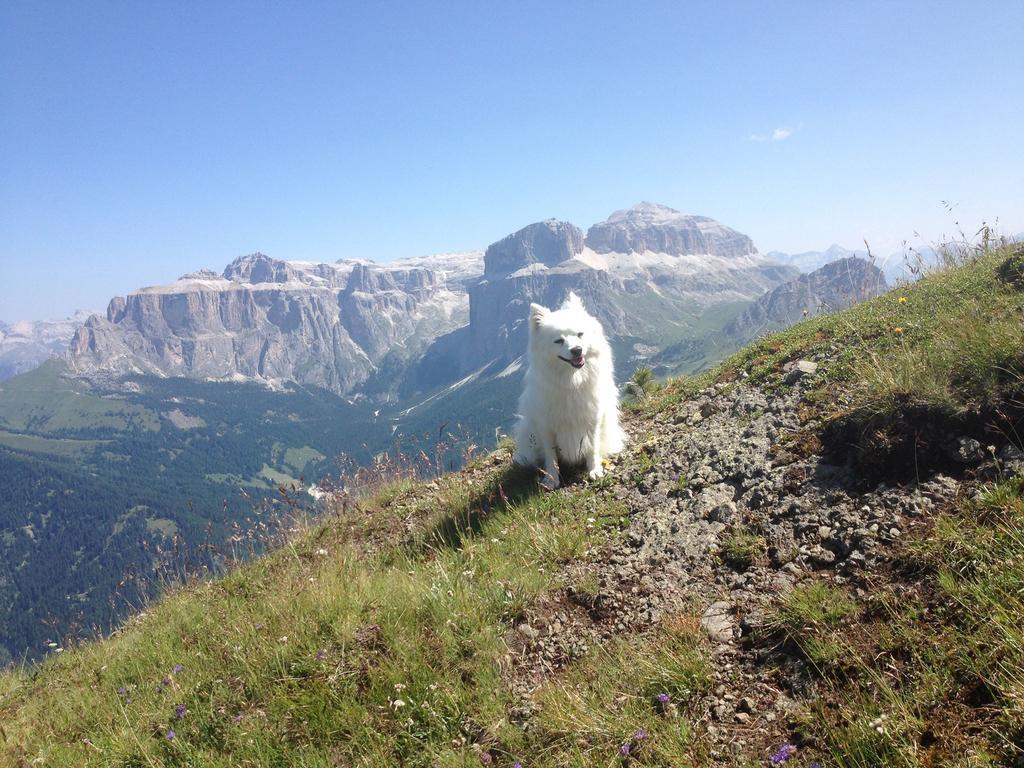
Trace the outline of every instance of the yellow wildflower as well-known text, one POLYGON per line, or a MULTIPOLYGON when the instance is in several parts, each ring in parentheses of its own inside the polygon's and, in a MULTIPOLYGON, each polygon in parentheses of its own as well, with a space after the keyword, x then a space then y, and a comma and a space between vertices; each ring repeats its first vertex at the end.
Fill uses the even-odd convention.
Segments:
POLYGON ((899 335, 903 334, 903 328, 901 327, 896 327, 893 329, 895 334, 899 335))
POLYGON ((907 303, 907 299, 905 296, 901 296, 897 299, 899 304, 903 304, 907 303))

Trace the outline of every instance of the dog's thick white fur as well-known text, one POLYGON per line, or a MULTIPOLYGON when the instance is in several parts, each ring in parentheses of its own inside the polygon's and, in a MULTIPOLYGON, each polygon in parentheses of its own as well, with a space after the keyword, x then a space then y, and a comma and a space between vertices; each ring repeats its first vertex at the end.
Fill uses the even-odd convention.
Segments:
POLYGON ((542 484, 550 490, 560 486, 559 464, 584 464, 591 479, 604 475, 602 459, 623 449, 624 435, 619 423, 618 391, 614 381, 611 349, 599 321, 587 312, 578 296, 571 292, 561 307, 553 311, 537 304, 530 305, 529 338, 524 390, 519 401, 519 421, 515 431, 516 463, 543 467, 542 484))

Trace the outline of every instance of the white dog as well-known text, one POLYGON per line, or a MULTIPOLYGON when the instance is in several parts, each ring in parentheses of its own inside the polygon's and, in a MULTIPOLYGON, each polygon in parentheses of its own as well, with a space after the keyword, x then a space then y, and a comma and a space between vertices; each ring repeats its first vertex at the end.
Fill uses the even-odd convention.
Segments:
POLYGON ((529 321, 528 369, 525 375, 525 387, 519 402, 519 420, 516 430, 516 463, 544 467, 542 483, 549 491, 560 485, 559 463, 584 464, 591 479, 604 475, 602 459, 623 449, 624 435, 619 424, 618 393, 614 380, 611 349, 598 320, 587 312, 578 296, 571 292, 561 307, 555 312, 536 304, 531 305, 529 321))

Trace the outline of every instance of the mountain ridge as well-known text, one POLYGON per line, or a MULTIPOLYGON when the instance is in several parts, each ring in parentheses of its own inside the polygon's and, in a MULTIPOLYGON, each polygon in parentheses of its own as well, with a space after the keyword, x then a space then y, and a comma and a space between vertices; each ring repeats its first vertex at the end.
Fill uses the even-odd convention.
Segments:
POLYGON ((76 334, 67 353, 72 370, 84 375, 123 375, 137 372, 218 380, 254 380, 280 384, 287 381, 324 387, 340 395, 356 392, 365 385, 388 397, 387 391, 415 389, 419 382, 449 383, 487 361, 509 361, 522 345, 521 307, 533 300, 556 303, 571 289, 582 293, 613 335, 638 339, 633 349, 646 348, 666 331, 619 303, 617 295, 635 296, 633 303, 647 303, 649 319, 667 311, 673 315, 681 302, 707 306, 725 301, 751 301, 792 274, 759 254, 750 239, 706 217, 687 216, 665 206, 645 203, 615 212, 585 235, 576 225, 551 219, 526 226, 480 252, 394 261, 380 266, 364 259, 321 263, 279 260, 258 252, 234 259, 219 275, 207 269, 189 273, 173 284, 143 288, 112 300, 105 317, 91 317, 76 334), (454 368, 423 370, 435 360, 453 360, 454 368), (389 385, 382 373, 398 377, 389 385), (608 250, 619 243, 624 252, 608 250))

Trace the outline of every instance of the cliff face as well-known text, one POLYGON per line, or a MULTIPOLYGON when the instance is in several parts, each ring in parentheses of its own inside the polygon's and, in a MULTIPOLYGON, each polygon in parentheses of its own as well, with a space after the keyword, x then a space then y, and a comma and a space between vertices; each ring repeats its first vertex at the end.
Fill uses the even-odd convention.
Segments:
POLYGON ((584 238, 581 229, 570 223, 552 219, 532 224, 491 245, 485 253, 485 275, 489 277, 504 275, 534 264, 554 266, 570 259, 582 251, 584 238))
POLYGON ((849 257, 830 262, 808 274, 803 274, 793 280, 784 283, 766 294, 725 327, 725 333, 736 341, 747 341, 765 333, 785 328, 805 317, 845 309, 858 302, 872 298, 885 292, 888 288, 885 276, 873 263, 858 257, 849 257))
POLYGON ((424 267, 390 269, 359 262, 307 265, 300 262, 284 262, 256 254, 236 260, 218 277, 207 271, 185 276, 174 284, 144 290, 111 301, 106 318, 94 316, 74 335, 68 355, 74 369, 80 372, 139 373, 213 379, 252 379, 272 381, 295 381, 346 393, 365 381, 388 354, 414 354, 424 343, 464 322, 466 300, 450 290, 436 272, 424 267))

